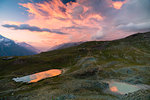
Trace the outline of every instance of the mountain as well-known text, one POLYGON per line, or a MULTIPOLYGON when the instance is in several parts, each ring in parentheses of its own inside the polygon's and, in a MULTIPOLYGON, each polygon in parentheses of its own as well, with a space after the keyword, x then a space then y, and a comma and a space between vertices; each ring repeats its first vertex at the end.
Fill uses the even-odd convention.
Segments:
POLYGON ((51 52, 51 50, 64 49, 70 47, 77 46, 81 44, 82 43, 84 42, 72 42, 70 43, 66 43, 55 46, 50 49, 51 52))
POLYGON ((39 53, 40 53, 40 50, 39 50, 32 46, 24 42, 20 42, 16 44, 18 44, 18 45, 23 47, 34 52, 39 53))
MULTIPOLYGON (((150 38, 150 32, 145 33, 138 33, 122 39, 111 41, 92 41, 83 43, 77 46, 47 52, 43 52, 39 54, 32 56, 26 56, 16 57, 8 61, 0 57, 0 99, 3 100, 7 99, 10 100, 150 100, 150 38), (30 75, 39 72, 50 70, 51 69, 62 69, 62 74, 58 76, 53 77, 44 79, 34 83, 26 83, 16 82, 11 79, 30 75)), ((36 77, 40 79, 42 75, 36 77)))
POLYGON ((1 34, 0 36, 0 56, 19 56, 32 55, 37 54, 35 51, 28 49, 25 47, 19 45, 12 40, 2 36, 1 34))

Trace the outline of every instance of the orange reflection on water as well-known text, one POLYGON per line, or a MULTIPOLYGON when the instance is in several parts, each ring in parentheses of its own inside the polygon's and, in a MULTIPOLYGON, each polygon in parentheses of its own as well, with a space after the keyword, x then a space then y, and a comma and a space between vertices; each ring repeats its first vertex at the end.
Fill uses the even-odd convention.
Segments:
POLYGON ((113 92, 117 92, 118 90, 119 89, 115 86, 111 86, 113 87, 110 87, 110 90, 113 92))
POLYGON ((31 81, 29 81, 29 83, 36 82, 40 80, 45 78, 52 77, 59 75, 63 72, 62 71, 58 69, 51 69, 53 70, 49 70, 47 71, 41 72, 31 75, 30 76, 31 81))

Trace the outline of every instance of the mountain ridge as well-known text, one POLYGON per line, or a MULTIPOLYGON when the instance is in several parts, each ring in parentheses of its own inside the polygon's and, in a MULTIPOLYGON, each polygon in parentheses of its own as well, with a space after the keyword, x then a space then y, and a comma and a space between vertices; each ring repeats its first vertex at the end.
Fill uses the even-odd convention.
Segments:
POLYGON ((25 47, 25 48, 37 53, 38 53, 42 52, 31 45, 26 43, 27 42, 18 42, 17 44, 23 47, 25 47))
POLYGON ((1 35, 0 36, 0 56, 18 56, 33 55, 38 53, 34 51, 26 48, 26 47, 21 46, 16 43, 12 40, 5 37, 1 35))

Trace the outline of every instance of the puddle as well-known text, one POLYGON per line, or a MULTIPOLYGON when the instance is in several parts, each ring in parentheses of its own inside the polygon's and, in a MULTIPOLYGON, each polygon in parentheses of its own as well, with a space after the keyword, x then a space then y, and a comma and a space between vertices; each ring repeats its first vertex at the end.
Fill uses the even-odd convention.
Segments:
POLYGON ((126 83, 116 82, 112 82, 109 84, 110 90, 110 91, 122 94, 125 94, 133 92, 140 90, 140 88, 138 86, 132 85, 126 83))
POLYGON ((21 77, 13 78, 14 81, 19 82, 25 82, 30 83, 37 82, 43 79, 50 77, 52 77, 60 75, 62 72, 62 70, 57 69, 54 69, 50 70, 37 73, 34 74, 21 77))
POLYGON ((126 94, 130 93, 143 89, 150 89, 150 86, 141 84, 135 85, 130 84, 122 82, 110 81, 106 81, 109 85, 109 91, 113 92, 114 93, 118 93, 123 95, 126 94))

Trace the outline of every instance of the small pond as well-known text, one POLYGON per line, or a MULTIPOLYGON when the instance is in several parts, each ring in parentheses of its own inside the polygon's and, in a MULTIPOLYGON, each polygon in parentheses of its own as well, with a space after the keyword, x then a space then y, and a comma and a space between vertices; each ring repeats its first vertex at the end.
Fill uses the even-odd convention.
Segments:
POLYGON ((19 82, 25 82, 30 83, 37 82, 43 79, 50 77, 52 77, 60 75, 62 72, 62 70, 58 69, 52 69, 50 70, 41 72, 29 75, 21 77, 13 78, 14 81, 19 82))
POLYGON ((134 85, 122 82, 112 81, 106 81, 109 85, 109 91, 113 92, 114 93, 122 94, 122 95, 130 93, 143 89, 145 90, 146 89, 150 89, 150 86, 142 84, 134 85))
POLYGON ((140 88, 138 86, 132 85, 125 83, 117 82, 113 82, 109 84, 110 90, 110 91, 115 92, 122 94, 125 94, 133 92, 140 90, 140 88))

